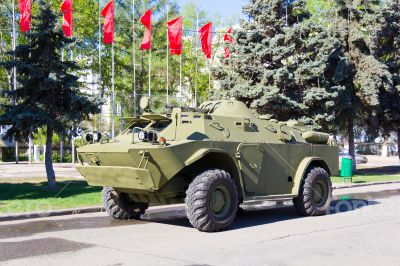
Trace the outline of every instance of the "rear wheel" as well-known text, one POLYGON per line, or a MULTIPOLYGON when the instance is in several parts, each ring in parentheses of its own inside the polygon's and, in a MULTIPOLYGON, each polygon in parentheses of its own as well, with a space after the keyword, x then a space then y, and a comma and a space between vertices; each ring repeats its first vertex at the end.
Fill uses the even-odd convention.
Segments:
POLYGON ((332 195, 332 186, 329 174, 322 168, 318 167, 314 167, 309 170, 305 176, 300 188, 299 196, 293 199, 294 205, 298 213, 304 216, 317 216, 321 215, 326 214, 329 209, 331 201, 332 195))
POLYGON ((215 169, 213 170, 208 170, 197 176, 190 185, 186 193, 186 200, 185 198, 187 216, 192 226, 200 231, 209 232, 221 231, 230 226, 235 218, 238 207, 238 194, 236 185, 227 172, 219 169, 215 169))
POLYGON ((139 219, 141 215, 145 213, 145 211, 148 207, 148 204, 134 201, 127 193, 117 192, 114 188, 108 187, 104 187, 102 192, 103 202, 103 206, 109 215, 116 219, 139 219))

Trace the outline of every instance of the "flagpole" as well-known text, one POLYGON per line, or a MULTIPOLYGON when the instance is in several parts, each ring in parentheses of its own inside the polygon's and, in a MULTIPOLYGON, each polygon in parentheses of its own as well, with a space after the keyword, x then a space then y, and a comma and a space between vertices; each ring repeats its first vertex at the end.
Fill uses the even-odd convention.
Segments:
MULTIPOLYGON (((16 38, 15 13, 15 1, 13 0, 12 11, 13 15, 12 24, 12 47, 14 53, 16 49, 16 38)), ((16 77, 17 73, 15 65, 13 68, 13 90, 16 91, 16 77)), ((18 158, 18 143, 19 142, 15 141, 15 155, 16 163, 17 165, 19 161, 18 158)), ((17 103, 17 98, 15 94, 14 99, 14 105, 18 104, 17 103)), ((15 53, 14 55, 14 61, 15 59, 15 53)))
POLYGON ((134 117, 136 117, 137 113, 137 101, 136 82, 136 52, 135 45, 136 41, 135 25, 135 0, 132 0, 132 12, 133 30, 132 36, 133 42, 132 47, 133 65, 133 87, 134 105, 134 117))
POLYGON ((209 76, 209 89, 211 89, 211 59, 208 60, 209 70, 209 74, 208 72, 209 76))
POLYGON ((112 126, 112 139, 116 138, 115 137, 115 87, 114 76, 115 72, 114 53, 114 42, 113 40, 112 47, 112 75, 111 80, 112 84, 111 91, 111 105, 112 112, 111 117, 112 115, 112 122, 111 120, 112 126))
MULTIPOLYGON (((99 94, 103 99, 102 87, 101 89, 102 83, 102 75, 101 56, 102 58, 101 52, 102 48, 101 41, 101 5, 100 0, 98 2, 99 9, 98 14, 98 71, 99 69, 98 78, 98 84, 99 94)), ((102 105, 100 109, 99 120, 99 130, 101 130, 102 112, 102 105)))
POLYGON ((151 98, 151 71, 152 55, 152 49, 150 49, 149 56, 149 68, 148 73, 149 71, 148 76, 149 74, 148 87, 149 85, 148 90, 148 97, 151 98))
MULTIPOLYGON (((63 151, 63 142, 64 141, 60 140, 60 148, 59 146, 60 150, 59 149, 60 156, 60 163, 62 163, 63 151)), ((62 48, 61 51, 61 61, 64 62, 64 48, 62 48)), ((29 144, 30 147, 30 142, 29 144)), ((30 139, 28 140, 30 141, 30 139)))
MULTIPOLYGON (((166 43, 167 41, 166 58, 166 95, 166 99, 167 107, 169 104, 169 49, 168 30, 168 26, 167 28, 167 36, 166 43)), ((167 1, 166 9, 166 13, 167 23, 169 20, 169 6, 167 1)))
POLYGON ((180 97, 181 107, 183 104, 183 95, 182 80, 182 52, 180 55, 180 97))
POLYGON ((199 16, 198 9, 196 9, 196 33, 197 31, 195 42, 196 61, 195 78, 195 106, 197 109, 197 88, 198 70, 198 46, 199 48, 198 41, 199 23, 199 16))

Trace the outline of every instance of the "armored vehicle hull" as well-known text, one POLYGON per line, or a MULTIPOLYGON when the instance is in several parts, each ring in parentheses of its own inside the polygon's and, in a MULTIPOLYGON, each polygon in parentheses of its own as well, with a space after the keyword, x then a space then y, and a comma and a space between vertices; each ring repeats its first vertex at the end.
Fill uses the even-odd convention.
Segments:
POLYGON ((297 210, 304 215, 322 215, 328 207, 331 196, 330 175, 338 173, 338 147, 333 145, 327 134, 310 131, 302 124, 294 121, 282 122, 255 117, 243 103, 235 101, 218 101, 204 103, 199 110, 186 111, 175 107, 170 115, 145 115, 129 120, 130 127, 114 140, 85 146, 78 149, 78 157, 82 165, 77 168, 90 185, 106 187, 103 193, 104 204, 109 213, 116 218, 139 218, 149 203, 163 204, 186 203, 189 220, 193 226, 202 231, 217 231, 225 229, 233 222, 239 203, 275 199, 293 199, 297 210))

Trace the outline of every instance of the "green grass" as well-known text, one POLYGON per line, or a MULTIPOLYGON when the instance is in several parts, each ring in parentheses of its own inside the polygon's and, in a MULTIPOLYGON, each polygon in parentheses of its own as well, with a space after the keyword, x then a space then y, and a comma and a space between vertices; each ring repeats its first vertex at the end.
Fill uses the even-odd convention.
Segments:
POLYGON ((29 179, 6 179, 0 180, 0 214, 13 213, 20 213, 42 211, 58 210, 72 208, 82 207, 101 206, 101 188, 89 186, 86 181, 73 179, 59 178, 57 184, 59 189, 55 190, 47 190, 47 183, 45 178, 31 178, 29 179))
MULTIPOLYGON (((361 183, 374 182, 393 181, 400 181, 400 175, 388 175, 383 174, 381 175, 354 175, 352 179, 352 182, 355 183, 361 183)), ((333 176, 335 177, 331 177, 332 183, 344 183, 344 181, 343 177, 333 176)), ((348 180, 346 180, 346 182, 351 182, 348 180)))

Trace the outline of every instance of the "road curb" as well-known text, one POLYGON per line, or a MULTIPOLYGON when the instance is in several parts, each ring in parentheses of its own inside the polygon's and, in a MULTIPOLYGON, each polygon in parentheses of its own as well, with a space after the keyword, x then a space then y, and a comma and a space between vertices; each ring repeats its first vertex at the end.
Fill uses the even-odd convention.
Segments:
MULTIPOLYGON (((40 218, 57 216, 61 216, 77 214, 93 213, 100 212, 105 212, 104 208, 99 206, 97 207, 92 207, 80 208, 60 210, 53 211, 39 212, 23 213, 7 215, 0 215, 0 222, 7 221, 23 220, 28 219, 40 218)), ((346 185, 342 185, 332 186, 333 190, 337 190, 349 188, 364 187, 377 185, 394 184, 400 184, 400 181, 388 181, 384 182, 375 182, 359 184, 346 185)), ((161 206, 156 206, 159 207, 161 206)))
POLYGON ((6 221, 23 220, 27 219, 40 218, 56 216, 61 216, 77 214, 93 213, 98 212, 102 212, 105 210, 101 207, 87 207, 85 208, 81 208, 69 209, 50 211, 42 212, 20 213, 8 215, 0 215, 0 222, 6 221))
POLYGON ((386 181, 382 182, 376 182, 364 183, 358 184, 340 185, 332 186, 333 190, 337 190, 349 188, 364 187, 378 185, 395 184, 400 184, 400 181, 386 181))

